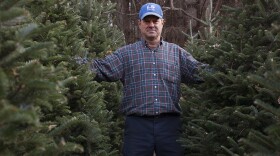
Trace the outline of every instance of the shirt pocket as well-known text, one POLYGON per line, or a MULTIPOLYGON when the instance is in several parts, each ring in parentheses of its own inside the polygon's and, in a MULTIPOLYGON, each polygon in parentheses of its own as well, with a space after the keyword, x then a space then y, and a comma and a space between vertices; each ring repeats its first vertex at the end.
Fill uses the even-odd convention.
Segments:
POLYGON ((178 65, 174 64, 166 64, 164 70, 163 74, 163 78, 169 82, 176 83, 180 82, 179 81, 179 69, 178 65))
POLYGON ((141 81, 141 77, 143 76, 141 76, 143 73, 143 63, 138 61, 139 60, 132 60, 132 58, 130 62, 129 60, 129 64, 125 69, 125 73, 126 73, 125 77, 125 81, 126 85, 134 84, 135 83, 141 81))

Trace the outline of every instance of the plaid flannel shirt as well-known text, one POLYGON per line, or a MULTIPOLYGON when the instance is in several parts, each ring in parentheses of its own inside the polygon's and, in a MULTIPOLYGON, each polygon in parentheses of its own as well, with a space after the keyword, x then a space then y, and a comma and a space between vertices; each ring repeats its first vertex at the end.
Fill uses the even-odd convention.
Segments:
POLYGON ((157 115, 163 113, 181 113, 181 109, 179 103, 181 92, 180 86, 181 82, 186 83, 197 83, 201 80, 196 75, 199 67, 204 65, 192 57, 192 55, 182 48, 175 44, 162 41, 157 49, 151 49, 147 46, 145 41, 142 40, 120 48, 110 55, 107 56, 103 59, 95 59, 89 62, 91 70, 96 73, 96 80, 101 81, 116 81, 120 80, 123 84, 123 94, 122 105, 120 106, 120 110, 123 114, 128 115, 136 114, 137 115, 157 115))

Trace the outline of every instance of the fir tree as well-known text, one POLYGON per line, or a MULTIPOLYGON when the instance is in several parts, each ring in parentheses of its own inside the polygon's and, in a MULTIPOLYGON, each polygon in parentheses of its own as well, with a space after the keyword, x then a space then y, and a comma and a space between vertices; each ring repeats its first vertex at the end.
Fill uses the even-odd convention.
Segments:
POLYGON ((78 67, 72 58, 77 55, 90 58, 94 58, 97 53, 105 52, 112 50, 119 42, 111 42, 115 37, 119 38, 117 29, 109 25, 110 12, 113 9, 114 5, 110 3, 105 3, 92 0, 82 1, 73 1, 60 2, 54 1, 38 1, 29 6, 33 13, 35 19, 44 25, 50 25, 58 23, 62 23, 61 27, 45 35, 43 39, 51 40, 57 45, 56 48, 46 62, 52 64, 61 65, 65 68, 64 77, 75 76, 76 80, 68 83, 67 88, 63 94, 67 96, 69 111, 65 114, 56 111, 47 113, 50 115, 53 114, 50 119, 57 125, 50 134, 59 140, 63 138, 65 142, 72 142, 82 145, 83 149, 80 155, 115 155, 119 147, 115 147, 111 145, 110 135, 111 131, 111 127, 114 127, 114 122, 112 121, 113 113, 107 110, 106 105, 106 100, 104 97, 106 92, 99 83, 93 81, 94 75, 85 67, 78 67), (113 39, 104 38, 101 36, 109 36, 113 39), (45 3, 42 5, 37 3, 45 3), (95 51, 96 48, 100 51, 95 51))
MULTIPOLYGON (((37 24, 33 22, 29 12, 22 6, 27 4, 22 1, 10 1, 1 1, 0 9, 1 19, 0 17, 1 48, 0 73, 1 84, 0 121, 1 122, 0 133, 1 137, 0 142, 0 151, 1 155, 54 155, 64 150, 66 146, 62 146, 56 143, 54 139, 47 134, 52 128, 52 124, 47 124, 40 122, 45 110, 51 110, 53 105, 58 105, 62 106, 66 104, 66 99, 64 95, 60 93, 64 88, 63 83, 60 84, 60 79, 55 75, 59 75, 62 69, 60 67, 46 66, 39 60, 48 58, 48 49, 54 46, 52 43, 45 41, 40 42, 33 39, 41 33, 45 33, 52 28, 42 28, 37 24)), ((66 145, 71 146, 71 144, 66 145)))
POLYGON ((248 76, 248 79, 253 82, 258 93, 255 97, 254 103, 258 106, 263 113, 272 114, 275 121, 276 122, 266 127, 261 131, 252 130, 247 137, 240 140, 241 143, 250 149, 247 153, 249 155, 279 155, 280 151, 279 137, 280 131, 279 123, 280 115, 279 111, 280 97, 280 49, 279 51, 280 43, 280 16, 279 12, 280 6, 280 1, 274 1, 274 3, 267 3, 260 1, 258 3, 258 7, 260 11, 263 16, 263 20, 268 20, 271 25, 266 28, 263 32, 264 36, 263 42, 267 44, 267 56, 263 63, 256 60, 256 64, 260 64, 260 65, 256 73, 248 76))
MULTIPOLYGON (((85 39, 85 47, 88 49, 79 54, 80 56, 90 58, 88 59, 95 58, 95 59, 104 57, 109 54, 110 54, 120 46, 124 44, 124 36, 113 23, 113 18, 112 14, 115 10, 116 4, 109 2, 111 1, 104 2, 100 2, 96 0, 84 0, 79 2, 76 7, 79 11, 81 18, 81 25, 82 33, 79 35, 85 39)), ((98 91, 102 91, 105 100, 105 107, 109 112, 110 116, 106 115, 102 118, 109 120, 105 122, 101 120, 99 121, 103 126, 106 130, 104 134, 113 149, 116 149, 120 152, 122 144, 122 134, 123 120, 122 116, 118 113, 118 109, 121 102, 121 94, 122 86, 120 82, 102 82, 99 87, 98 91)), ((99 117, 94 119, 103 119, 99 117)), ((120 155, 120 153, 117 154, 120 155)))
POLYGON ((23 1, 1 1, 1 22, 1 53, 0 84, 1 104, 0 153, 6 155, 116 155, 120 145, 111 145, 110 135, 116 137, 120 134, 112 131, 112 127, 115 127, 113 119, 114 113, 107 110, 105 95, 107 94, 105 86, 97 82, 93 81, 94 75, 85 67, 80 67, 74 62, 72 58, 77 55, 87 55, 92 58, 95 57, 95 54, 113 50, 121 42, 114 42, 116 38, 121 38, 120 34, 117 29, 110 25, 106 19, 110 19, 110 12, 114 6, 112 3, 93 1, 58 1, 54 0, 32 1, 28 3, 23 3, 23 1), (89 19, 84 19, 84 15, 82 12, 85 6, 88 6, 88 11, 93 13, 89 19), (98 41, 98 36, 94 36, 97 32, 106 36, 111 36, 112 41, 105 37, 101 39, 105 41, 98 41), (103 21, 88 22, 98 17, 103 21), (104 12, 105 9, 107 14, 102 14, 102 19, 100 12, 104 12), (98 44, 107 43, 100 46, 98 44), (98 52, 93 49, 98 49, 98 52), (85 35, 87 32, 89 36, 85 35))
MULTIPOLYGON (((215 72, 210 73, 206 72, 202 75, 206 82, 200 85, 188 87, 184 86, 183 96, 181 102, 184 112, 184 120, 185 132, 181 140, 186 147, 186 153, 189 155, 216 155, 223 154, 238 155, 253 154, 258 149, 264 153, 275 154, 278 148, 277 146, 260 148, 266 140, 260 134, 267 132, 273 136, 270 130, 272 125, 277 125, 278 119, 277 115, 266 111, 268 106, 272 106, 278 108, 277 101, 279 94, 279 89, 270 88, 266 85, 277 86, 279 82, 277 75, 279 68, 279 27, 279 1, 268 2, 266 1, 258 1, 254 4, 250 1, 242 1, 242 5, 236 8, 224 7, 219 23, 220 30, 217 36, 212 35, 206 40, 196 40, 189 47, 189 51, 191 52, 203 62, 210 63, 215 72), (269 63, 271 59, 274 60, 273 66, 269 63), (265 76, 276 74, 275 76, 267 77, 265 76), (257 139, 259 143, 254 144, 257 139), (263 100, 267 105, 262 104, 263 100), (249 135, 249 139, 244 139, 249 135), (273 77, 273 81, 269 80, 273 77)), ((277 143, 276 139, 268 145, 277 143)))

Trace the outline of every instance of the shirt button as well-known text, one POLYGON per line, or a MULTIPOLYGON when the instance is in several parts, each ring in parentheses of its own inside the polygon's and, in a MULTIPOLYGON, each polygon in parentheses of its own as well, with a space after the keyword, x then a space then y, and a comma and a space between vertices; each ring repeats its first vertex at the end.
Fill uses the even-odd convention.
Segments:
POLYGON ((152 63, 155 65, 155 62, 152 63))
POLYGON ((154 88, 157 88, 157 86, 154 86, 154 88))
POLYGON ((152 74, 155 76, 156 76, 156 74, 152 74))
POLYGON ((158 112, 155 113, 158 114, 158 112))
POLYGON ((155 101, 158 101, 158 99, 155 99, 155 101))

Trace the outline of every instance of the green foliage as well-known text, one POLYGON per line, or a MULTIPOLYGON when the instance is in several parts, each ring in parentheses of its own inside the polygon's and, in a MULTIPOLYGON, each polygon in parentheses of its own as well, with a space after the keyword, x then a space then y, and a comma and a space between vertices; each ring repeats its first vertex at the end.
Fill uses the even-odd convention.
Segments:
POLYGON ((118 31, 116 26, 112 24, 113 22, 113 18, 111 13, 114 11, 114 7, 117 5, 109 1, 100 3, 98 0, 81 0, 83 1, 79 1, 79 5, 76 6, 80 13, 81 17, 81 27, 84 31, 80 34, 84 39, 85 37, 85 45, 88 50, 89 53, 93 53, 99 54, 103 52, 106 54, 110 53, 117 48, 122 44, 124 44, 123 41, 123 34, 119 31, 118 31), (97 8, 101 8, 103 9, 98 9, 92 10, 93 7, 97 8))
POLYGON ((80 67, 71 59, 77 55, 85 55, 90 53, 89 57, 94 57, 96 53, 106 53, 113 50, 122 42, 121 34, 114 26, 110 26, 111 14, 115 4, 91 0, 83 1, 31 0, 32 1, 7 0, 0 2, 0 66, 0 155, 117 155, 121 145, 116 143, 119 138, 121 132, 112 130, 120 130, 115 126, 119 126, 119 119, 113 119, 116 115, 110 107, 119 104, 119 100, 106 102, 108 97, 118 94, 120 88, 116 88, 116 93, 107 94, 106 86, 92 80, 94 76, 86 67, 80 67), (111 140, 113 135, 114 145, 111 140), (91 12, 90 17, 86 17, 91 12))
POLYGON ((47 149, 51 149, 55 153, 59 151, 59 149, 55 147, 55 141, 45 133, 41 131, 45 125, 40 122, 41 116, 41 109, 52 104, 56 104, 65 105, 65 96, 59 93, 60 89, 55 81, 58 79, 53 79, 53 75, 57 74, 53 67, 49 66, 50 67, 45 66, 39 61, 40 57, 35 57, 39 54, 46 57, 46 49, 54 45, 48 42, 37 42, 31 39, 33 36, 42 31, 35 23, 30 22, 31 17, 29 16, 28 11, 24 9, 19 5, 19 1, 13 1, 14 3, 6 1, 2 1, 0 15, 1 13, 1 36, 0 40, 1 44, 0 56, 1 68, 0 67, 1 74, 1 78, 0 125, 1 125, 0 132, 1 137, 0 142, 0 151, 1 155, 32 155, 39 152, 43 154, 47 149), (16 10, 14 13, 6 14, 2 12, 12 12, 16 10), (39 102, 44 100, 44 103, 39 102))
POLYGON ((181 140, 186 147, 186 155, 259 155, 263 154, 270 155, 279 155, 279 150, 277 138, 279 127, 277 127, 279 119, 278 111, 271 111, 278 109, 279 91, 279 23, 280 16, 279 11, 279 1, 272 2, 264 1, 256 1, 256 4, 251 1, 242 1, 241 7, 237 8, 223 7, 220 19, 220 31, 218 36, 212 36, 204 40, 200 39, 194 40, 188 44, 187 48, 192 52, 195 57, 202 61, 210 64, 215 71, 211 73, 205 72, 202 74, 205 80, 204 84, 183 87, 183 96, 181 103, 184 114, 184 119, 185 131, 181 140))
MULTIPOLYGON (((276 51, 269 54, 267 61, 266 70, 264 74, 256 75, 251 75, 247 77, 259 86, 256 87, 259 93, 256 97, 255 104, 261 108, 263 112, 273 114, 273 116, 276 121, 275 123, 270 125, 265 128, 263 132, 252 130, 249 134, 247 138, 243 138, 239 141, 251 149, 253 154, 274 155, 279 155, 280 151, 279 141, 280 129, 279 123, 280 115, 280 110, 278 105, 280 104, 280 84, 279 80, 280 76, 280 68, 279 49, 276 49, 276 51)), ((279 35, 280 31, 279 31, 273 35, 279 35)), ((279 39, 277 44, 279 45, 279 39)))

